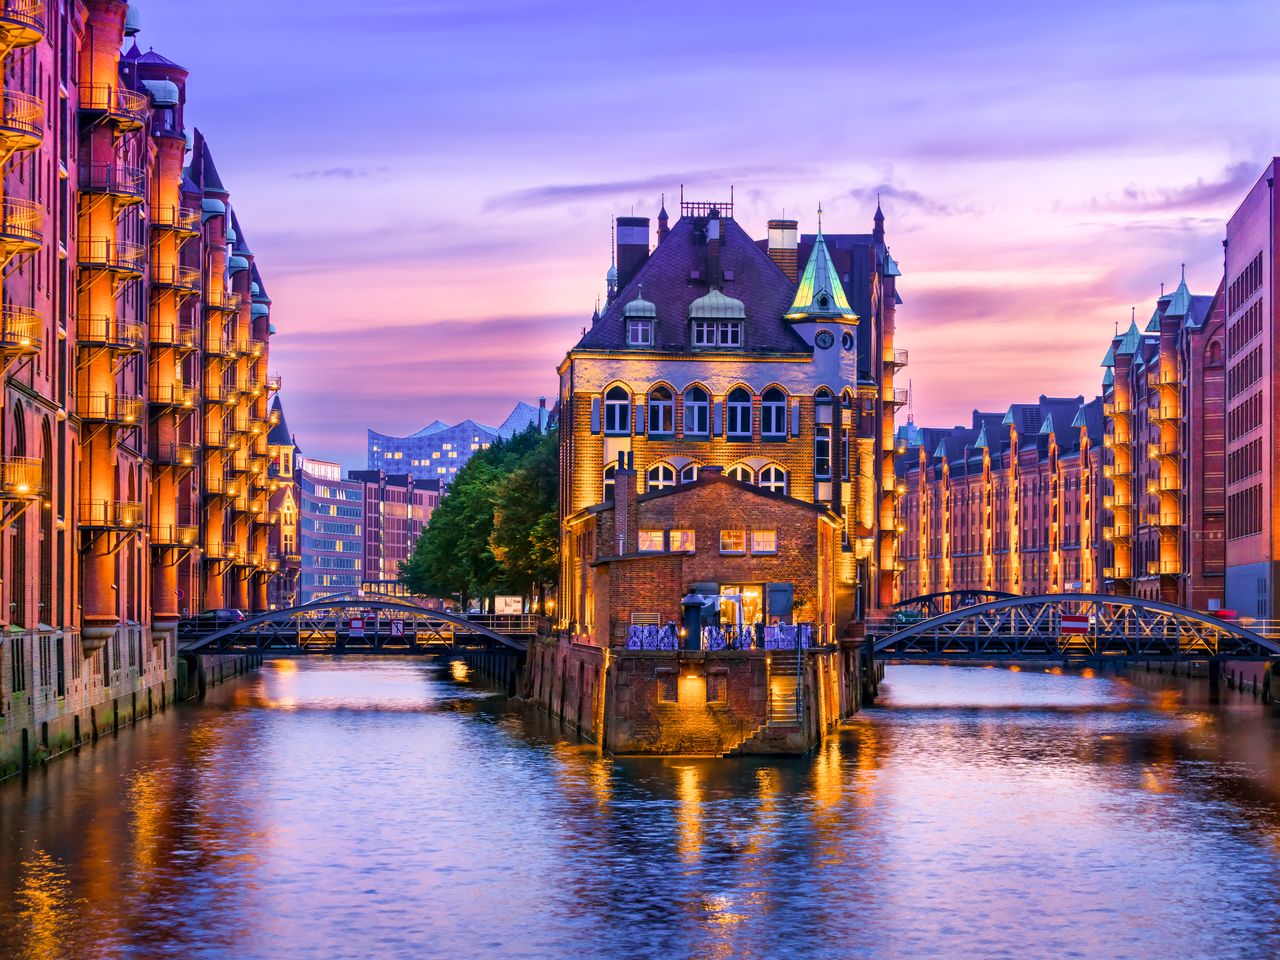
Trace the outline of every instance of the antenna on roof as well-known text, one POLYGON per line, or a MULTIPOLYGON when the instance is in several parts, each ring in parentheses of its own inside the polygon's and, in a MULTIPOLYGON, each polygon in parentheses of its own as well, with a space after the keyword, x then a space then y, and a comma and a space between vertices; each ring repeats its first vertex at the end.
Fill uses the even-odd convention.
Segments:
POLYGON ((1165 283, 1161 281, 1160 288, 1160 294, 1163 298, 1165 291, 1165 283))
POLYGON ((907 409, 907 424, 914 424, 913 397, 913 382, 910 378, 908 382, 907 400, 908 398, 907 409))
POLYGON ((1181 265, 1181 279, 1182 283, 1185 283, 1185 261, 1181 265))
POLYGON ((822 213, 823 213, 821 201, 818 206, 817 212, 818 224, 818 233, 821 233, 822 225, 822 213))

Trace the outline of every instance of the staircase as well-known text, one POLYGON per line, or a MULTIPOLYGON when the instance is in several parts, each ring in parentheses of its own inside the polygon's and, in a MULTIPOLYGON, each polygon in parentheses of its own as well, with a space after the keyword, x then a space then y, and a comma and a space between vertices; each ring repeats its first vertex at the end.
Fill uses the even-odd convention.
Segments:
POLYGON ((773 651, 770 662, 769 677, 768 726, 773 727, 789 727, 800 726, 802 722, 802 711, 800 677, 803 661, 803 652, 799 650, 773 651))

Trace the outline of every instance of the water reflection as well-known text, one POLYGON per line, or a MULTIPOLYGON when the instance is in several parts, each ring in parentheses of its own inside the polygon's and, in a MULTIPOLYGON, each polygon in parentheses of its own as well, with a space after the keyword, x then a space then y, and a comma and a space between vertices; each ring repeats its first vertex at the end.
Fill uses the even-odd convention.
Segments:
POLYGON ((1209 705, 1205 689, 1146 675, 1085 677, 1058 672, 919 667, 889 669, 882 700, 807 759, 610 760, 537 714, 513 707, 442 664, 389 660, 281 661, 195 707, 177 709, 50 767, 29 783, 0 786, 0 952, 7 956, 282 957, 342 956, 1001 957, 1066 956, 1274 957, 1280 954, 1280 753, 1276 721, 1248 696, 1209 705))

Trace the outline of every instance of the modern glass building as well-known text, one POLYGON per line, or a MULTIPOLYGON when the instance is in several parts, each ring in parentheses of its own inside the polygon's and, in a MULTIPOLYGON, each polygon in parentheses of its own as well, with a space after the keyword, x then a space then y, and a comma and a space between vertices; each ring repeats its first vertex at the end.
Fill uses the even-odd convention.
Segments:
POLYGON ((300 498, 299 531, 301 558, 298 599, 303 604, 330 596, 358 592, 362 586, 364 546, 363 532, 365 484, 360 481, 342 479, 341 465, 333 462, 304 458, 298 476, 300 498))

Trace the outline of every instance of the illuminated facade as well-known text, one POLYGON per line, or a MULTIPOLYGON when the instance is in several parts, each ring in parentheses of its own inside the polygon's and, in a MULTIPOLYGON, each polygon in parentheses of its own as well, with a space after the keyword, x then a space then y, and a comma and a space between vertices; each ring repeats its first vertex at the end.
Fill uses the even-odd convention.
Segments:
POLYGON ((367 592, 386 594, 400 594, 399 568, 401 563, 407 561, 441 496, 441 484, 435 480, 416 480, 411 474, 386 472, 381 470, 350 471, 348 478, 364 485, 364 518, 363 535, 364 547, 362 588, 367 592))
POLYGON ((894 374, 906 357, 892 346, 898 270, 884 242, 884 218, 878 208, 870 235, 800 235, 796 220, 770 221, 767 241, 754 241, 734 219, 732 203, 681 203, 681 219, 669 226, 665 208, 659 216, 656 247, 650 249, 648 217, 618 218, 616 261, 608 276, 607 305, 560 365, 562 564, 558 619, 574 636, 593 637, 595 606, 583 565, 589 545, 574 533, 573 517, 612 498, 620 456, 632 457, 643 495, 694 481, 705 467, 720 467, 726 477, 829 509, 840 519, 840 551, 833 584, 836 633, 866 609, 891 601, 894 549, 893 414, 906 392, 894 387, 894 374))
POLYGON ((1015 404, 1002 414, 974 411, 970 426, 946 429, 920 428, 910 422, 899 431, 899 540, 901 576, 898 586, 899 599, 960 590, 985 590, 1015 593, 1091 592, 1098 587, 1097 535, 1100 498, 1102 426, 1101 401, 1041 396, 1035 404, 1015 404))
POLYGON ((341 465, 335 463, 302 456, 298 474, 299 504, 298 540, 300 556, 300 574, 298 584, 298 601, 303 603, 338 595, 358 593, 362 587, 364 564, 364 506, 365 486, 361 481, 343 479, 341 465))
POLYGON ((184 123, 187 70, 155 53, 124 46, 138 30, 138 12, 120 0, 1 0, 0 51, 6 59, 0 149, 5 161, 0 249, 5 264, 0 349, 4 359, 3 469, 0 484, 4 515, 0 546, 5 617, 2 768, 125 721, 172 697, 178 619, 206 608, 264 609, 275 566, 266 553, 272 526, 266 443, 269 393, 279 384, 266 373, 270 304, 204 140, 184 123))

